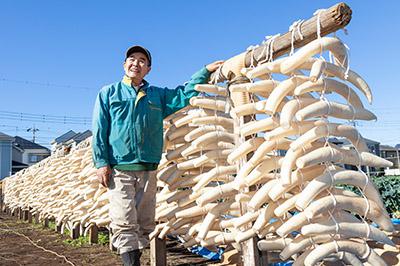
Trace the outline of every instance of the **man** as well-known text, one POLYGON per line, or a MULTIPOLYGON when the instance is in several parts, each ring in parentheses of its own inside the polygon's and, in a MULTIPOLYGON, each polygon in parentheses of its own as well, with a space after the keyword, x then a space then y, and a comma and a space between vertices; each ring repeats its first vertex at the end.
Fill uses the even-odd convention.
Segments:
POLYGON ((96 168, 99 181, 102 185, 109 188, 110 194, 110 209, 109 213, 111 220, 110 226, 113 234, 111 241, 121 255, 124 265, 140 265, 141 250, 149 244, 148 234, 154 230, 156 182, 156 170, 161 157, 163 142, 163 119, 187 105, 191 97, 198 95, 193 86, 208 81, 211 72, 215 71, 223 62, 217 61, 206 66, 194 74, 186 86, 179 86, 173 90, 152 86, 143 78, 150 72, 152 60, 150 52, 146 48, 139 46, 133 46, 127 50, 125 60, 123 65, 125 74, 122 81, 103 87, 97 96, 93 114, 93 139, 92 143, 93 159, 96 168))

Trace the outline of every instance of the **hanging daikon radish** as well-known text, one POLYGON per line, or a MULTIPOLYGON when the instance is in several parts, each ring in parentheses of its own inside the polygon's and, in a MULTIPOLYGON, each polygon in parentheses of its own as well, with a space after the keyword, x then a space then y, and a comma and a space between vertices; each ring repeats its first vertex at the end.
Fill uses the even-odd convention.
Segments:
POLYGON ((332 136, 344 137, 350 141, 357 150, 359 152, 368 152, 368 148, 365 141, 359 133, 354 127, 346 125, 342 125, 335 123, 327 123, 326 121, 323 121, 314 128, 305 133, 300 137, 291 143, 290 147, 292 150, 296 150, 314 141, 324 137, 324 138, 332 136))
POLYGON ((363 152, 359 153, 354 150, 348 150, 334 147, 331 143, 328 147, 319 148, 301 157, 296 160, 296 167, 302 168, 313 165, 323 162, 331 162, 348 164, 353 165, 364 165, 374 167, 390 167, 393 165, 391 162, 384 159, 368 152, 363 152))
POLYGON ((280 58, 271 62, 264 63, 259 65, 253 69, 249 71, 245 74, 249 79, 253 79, 261 76, 266 74, 273 73, 281 73, 281 65, 283 61, 287 59, 287 57, 283 57, 285 58, 280 58))
POLYGON ((300 49, 295 53, 291 56, 287 57, 280 65, 280 71, 285 74, 293 72, 297 68, 302 64, 309 58, 323 51, 327 50, 331 51, 335 58, 338 63, 345 68, 347 67, 348 63, 347 51, 346 48, 339 39, 330 37, 323 37, 315 40, 309 43, 300 49))
POLYGON ((263 97, 268 97, 272 91, 279 83, 279 81, 269 80, 260 80, 262 81, 257 81, 253 83, 251 83, 235 84, 230 86, 229 89, 232 93, 237 92, 249 92, 257 94, 263 97))
POLYGON ((364 190, 364 192, 368 199, 372 200, 380 206, 382 210, 386 210, 383 204, 379 193, 372 182, 368 178, 364 173, 356 171, 348 170, 327 170, 325 173, 317 177, 309 183, 301 193, 299 197, 296 202, 296 207, 301 210, 305 209, 313 199, 319 193, 324 190, 334 185, 340 184, 344 184, 356 186, 364 190))
POLYGON ((274 129, 279 126, 278 121, 279 120, 275 117, 270 117, 256 121, 250 122, 243 125, 240 129, 240 134, 245 137, 256 133, 270 130, 274 129))
POLYGON ((313 98, 307 97, 298 97, 298 98, 291 100, 286 103, 282 109, 282 111, 280 114, 280 126, 285 129, 291 128, 290 127, 290 126, 296 113, 301 109, 309 105, 318 101, 318 100, 313 98))
POLYGON ((193 106, 201 107, 202 108, 214 110, 223 112, 225 111, 226 101, 223 100, 216 97, 216 99, 208 98, 194 97, 190 99, 190 104, 193 106))
POLYGON ((375 115, 371 112, 366 109, 360 108, 355 108, 351 106, 330 101, 320 100, 305 107, 297 112, 295 116, 298 121, 303 121, 309 118, 320 116, 328 116, 342 119, 351 120, 364 120, 368 121, 377 119, 375 115))
MULTIPOLYGON (((347 81, 351 83, 361 91, 366 97, 369 103, 372 103, 373 98, 371 90, 365 80, 355 72, 350 69, 348 71, 345 67, 338 66, 328 62, 324 62, 324 67, 325 65, 324 72, 326 75, 336 77, 344 81, 347 81)), ((314 58, 310 58, 301 65, 300 68, 305 69, 311 69, 314 62, 318 60, 314 58)))
POLYGON ((227 158, 227 162, 231 164, 242 157, 247 155, 248 153, 253 151, 257 149, 264 141, 264 139, 262 138, 252 138, 242 143, 239 147, 235 149, 229 154, 227 158))
POLYGON ((196 85, 195 86, 195 90, 201 92, 210 93, 219 95, 223 96, 227 96, 227 90, 225 87, 221 87, 216 85, 206 84, 198 84, 196 85))
POLYGON ((382 258, 381 258, 369 247, 367 243, 359 243, 354 241, 346 240, 337 240, 329 243, 322 244, 317 247, 309 253, 304 261, 304 265, 308 266, 311 265, 316 265, 316 263, 324 258, 329 255, 336 252, 343 251, 351 253, 356 255, 357 257, 362 258, 371 265, 378 265, 376 266, 386 265, 382 258))
POLYGON ((390 232, 394 230, 393 224, 392 224, 390 219, 380 207, 374 201, 358 197, 351 197, 339 195, 335 195, 334 197, 330 196, 327 196, 313 202, 304 210, 304 214, 307 218, 311 219, 316 216, 327 210, 332 209, 333 206, 338 209, 347 210, 358 214, 359 215, 366 215, 365 219, 366 218, 370 219, 377 223, 383 230, 390 232))
POLYGON ((364 107, 360 99, 355 91, 351 88, 345 84, 338 81, 334 79, 328 78, 322 78, 315 82, 308 81, 295 88, 294 95, 298 96, 309 92, 313 92, 336 93, 343 97, 346 101, 355 108, 363 109, 364 107))
POLYGON ((351 223, 341 222, 338 224, 331 220, 323 221, 318 221, 318 223, 313 223, 303 226, 301 230, 301 234, 305 236, 311 235, 328 234, 337 234, 344 235, 347 237, 364 238, 384 243, 390 245, 395 246, 395 244, 389 239, 385 233, 378 229, 366 223, 358 222, 360 223, 351 223), (339 229, 337 228, 339 225, 339 229))
POLYGON ((295 88, 305 82, 310 78, 306 76, 294 76, 280 83, 271 93, 265 105, 263 110, 267 113, 270 114, 274 114, 277 110, 279 105, 284 98, 285 96, 292 95, 295 88))

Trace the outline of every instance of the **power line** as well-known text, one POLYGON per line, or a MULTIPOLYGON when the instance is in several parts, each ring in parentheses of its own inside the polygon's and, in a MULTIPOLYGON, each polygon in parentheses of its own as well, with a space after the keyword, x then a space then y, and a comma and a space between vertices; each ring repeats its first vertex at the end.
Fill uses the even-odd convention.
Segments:
POLYGON ((16 112, 0 111, 0 119, 16 120, 21 121, 33 122, 48 123, 65 124, 88 125, 92 124, 91 123, 91 118, 89 117, 81 117, 63 116, 59 116, 43 114, 20 113, 16 112))
POLYGON ((56 87, 74 89, 75 87, 75 89, 94 90, 99 90, 99 88, 95 88, 86 86, 79 86, 73 85, 59 84, 47 82, 41 82, 25 80, 17 80, 5 78, 0 78, 0 81, 5 82, 23 84, 30 85, 34 85, 50 87, 56 87))
POLYGON ((57 119, 65 119, 72 120, 70 119, 77 120, 85 120, 92 119, 89 117, 71 116, 66 116, 42 114, 25 113, 19 112, 1 111, 0 110, 0 114, 2 113, 10 115, 17 115, 21 116, 21 115, 30 117, 35 118, 41 118, 45 117, 57 119))
MULTIPOLYGON (((59 121, 52 121, 44 119, 40 120, 28 119, 22 118, 18 119, 21 121, 32 122, 43 123, 47 123, 71 125, 90 125, 90 123, 89 121, 79 122, 59 121)), ((2 119, 11 120, 15 120, 15 118, 9 117, 4 117, 0 116, 0 120, 2 119)))

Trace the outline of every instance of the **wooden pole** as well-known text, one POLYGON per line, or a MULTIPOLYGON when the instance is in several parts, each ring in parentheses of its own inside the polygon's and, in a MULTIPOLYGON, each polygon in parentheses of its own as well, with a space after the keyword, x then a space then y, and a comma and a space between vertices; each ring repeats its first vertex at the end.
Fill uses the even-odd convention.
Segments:
POLYGON ((80 234, 80 230, 79 223, 78 225, 74 225, 70 232, 70 236, 72 239, 76 239, 79 238, 80 234))
POLYGON ((37 212, 34 216, 34 218, 35 224, 39 224, 39 213, 37 212))
POLYGON ((160 239, 156 237, 151 240, 150 245, 150 265, 153 266, 166 266, 167 264, 166 251, 166 241, 164 237, 164 239, 160 239))
POLYGON ((92 244, 98 243, 98 229, 97 225, 93 225, 89 230, 89 243, 92 244))
POLYGON ((62 223, 59 224, 61 225, 57 225, 56 223, 55 230, 56 232, 61 233, 62 225, 62 223))
POLYGON ((28 209, 27 214, 27 221, 30 223, 32 223, 33 219, 32 218, 32 214, 28 209))
POLYGON ((3 199, 2 186, 0 184, 0 210, 3 211, 3 204, 4 206, 3 199))
MULTIPOLYGON (((320 20, 320 24, 321 36, 324 36, 343 28, 349 23, 351 19, 352 11, 348 5, 342 2, 335 5, 321 12, 319 16, 320 20)), ((297 31, 294 37, 294 47, 297 48, 303 46, 317 38, 317 14, 301 24, 300 29, 303 39, 301 39, 297 31)), ((289 52, 291 48, 292 36, 292 32, 288 32, 276 38, 275 37, 272 47, 272 57, 276 58, 289 52)), ((270 56, 264 44, 254 50, 253 55, 253 62, 255 66, 259 63, 258 62, 270 57, 270 56)), ((226 77, 221 73, 218 78, 218 82, 221 82, 225 80, 229 80, 235 77, 235 73, 229 71, 227 77, 226 77)), ((245 52, 245 66, 249 67, 252 61, 250 52, 245 52)), ((214 79, 215 72, 211 74, 211 79, 214 79)))
MULTIPOLYGON (((243 265, 248 266, 262 266, 257 246, 257 239, 258 238, 254 237, 242 243, 241 244, 241 249, 243 265)), ((241 92, 237 93, 232 93, 232 101, 235 107, 245 104, 247 104, 250 99, 249 93, 245 92, 241 92)), ((235 130, 234 135, 239 136, 240 135, 238 131, 244 124, 249 122, 251 118, 250 116, 245 116, 235 120, 235 130)), ((250 82, 247 78, 243 77, 241 78, 236 78, 230 82, 229 86, 230 85, 245 83, 250 82)), ((240 203, 240 212, 243 216, 247 211, 247 203, 240 203)), ((238 168, 242 167, 245 162, 250 159, 251 155, 252 154, 248 154, 246 159, 241 159, 238 168)), ((239 145, 251 137, 250 136, 243 139, 237 138, 235 142, 239 145)), ((249 188, 244 188, 245 192, 251 191, 249 188)), ((252 226, 249 224, 244 226, 248 229, 252 226)))
POLYGON ((43 222, 44 227, 47 228, 49 227, 49 219, 47 218, 45 218, 43 222))

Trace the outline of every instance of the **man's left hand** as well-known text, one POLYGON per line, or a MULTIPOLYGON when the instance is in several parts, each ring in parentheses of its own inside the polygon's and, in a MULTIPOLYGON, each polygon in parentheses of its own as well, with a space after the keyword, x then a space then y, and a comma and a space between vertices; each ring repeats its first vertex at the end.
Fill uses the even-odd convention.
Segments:
POLYGON ((223 60, 220 60, 216 61, 207 65, 206 66, 206 67, 209 72, 213 72, 217 70, 224 62, 223 60))

